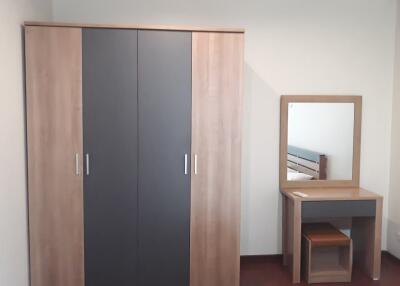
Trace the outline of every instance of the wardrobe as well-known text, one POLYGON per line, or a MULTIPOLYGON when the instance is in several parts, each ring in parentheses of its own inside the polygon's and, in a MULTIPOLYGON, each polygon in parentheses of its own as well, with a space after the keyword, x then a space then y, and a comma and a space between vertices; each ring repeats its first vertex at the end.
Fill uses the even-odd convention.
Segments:
POLYGON ((26 98, 29 232, 31 286, 239 286, 241 131, 244 31, 233 29, 217 29, 188 27, 92 25, 27 22, 25 28, 26 98))

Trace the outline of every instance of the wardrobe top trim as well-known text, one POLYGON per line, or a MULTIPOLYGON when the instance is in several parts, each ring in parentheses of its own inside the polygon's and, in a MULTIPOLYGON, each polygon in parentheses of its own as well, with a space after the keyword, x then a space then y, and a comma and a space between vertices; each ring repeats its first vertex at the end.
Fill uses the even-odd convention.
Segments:
POLYGON ((91 28, 97 28, 120 29, 130 29, 153 30, 165 30, 182 31, 205 32, 213 32, 236 33, 244 33, 246 30, 239 28, 230 28, 208 27, 201 27, 185 25, 155 25, 133 24, 101 24, 79 23, 55 22, 46 22, 26 21, 23 26, 36 26, 59 27, 68 27, 91 28))

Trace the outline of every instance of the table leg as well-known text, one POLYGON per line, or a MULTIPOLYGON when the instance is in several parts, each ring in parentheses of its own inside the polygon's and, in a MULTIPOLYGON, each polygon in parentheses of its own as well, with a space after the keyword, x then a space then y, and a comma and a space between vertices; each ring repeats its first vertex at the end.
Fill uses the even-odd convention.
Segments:
POLYGON ((283 237, 282 241, 283 251, 283 265, 288 266, 292 276, 292 283, 300 283, 301 275, 300 277, 301 263, 301 202, 287 197, 283 195, 283 218, 282 225, 283 237))
POLYGON ((282 244, 283 264, 284 266, 288 266, 289 261, 288 248, 288 213, 287 215, 288 208, 287 204, 289 203, 289 199, 284 195, 282 195, 282 244))
POLYGON ((301 228, 302 224, 301 213, 301 201, 295 200, 293 202, 293 216, 292 214, 293 220, 293 241, 293 258, 292 265, 293 263, 292 270, 292 282, 295 283, 300 283, 301 281, 301 228))
POLYGON ((376 212, 375 217, 359 217, 353 218, 351 235, 353 240, 354 250, 354 261, 360 265, 373 280, 380 280, 381 264, 381 243, 382 221, 382 199, 380 198, 376 200, 376 212))

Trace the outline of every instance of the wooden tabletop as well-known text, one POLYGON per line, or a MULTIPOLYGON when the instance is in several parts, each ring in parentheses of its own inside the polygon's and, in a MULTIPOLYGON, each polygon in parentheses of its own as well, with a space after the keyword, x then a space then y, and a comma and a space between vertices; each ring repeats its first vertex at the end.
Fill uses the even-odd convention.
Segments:
POLYGON ((361 188, 300 188, 294 189, 282 189, 281 193, 289 198, 294 200, 305 201, 317 201, 340 200, 375 200, 383 198, 379 195, 361 188), (309 196, 306 197, 301 197, 293 194, 293 192, 300 192, 309 196))

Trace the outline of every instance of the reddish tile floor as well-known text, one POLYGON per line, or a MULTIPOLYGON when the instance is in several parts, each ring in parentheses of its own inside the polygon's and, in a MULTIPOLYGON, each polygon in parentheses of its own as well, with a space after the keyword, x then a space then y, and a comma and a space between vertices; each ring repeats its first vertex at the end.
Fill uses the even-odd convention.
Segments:
MULTIPOLYGON (((287 270, 282 265, 282 256, 254 256, 252 257, 241 257, 241 281, 240 286, 292 286, 291 278, 287 270)), ((335 286, 400 286, 400 261, 387 253, 383 253, 382 258, 382 264, 381 281, 374 281, 361 272, 354 268, 352 282, 350 283, 334 283, 314 284, 312 285, 335 286)), ((300 284, 294 284, 298 286, 308 285, 304 281, 300 284)))

